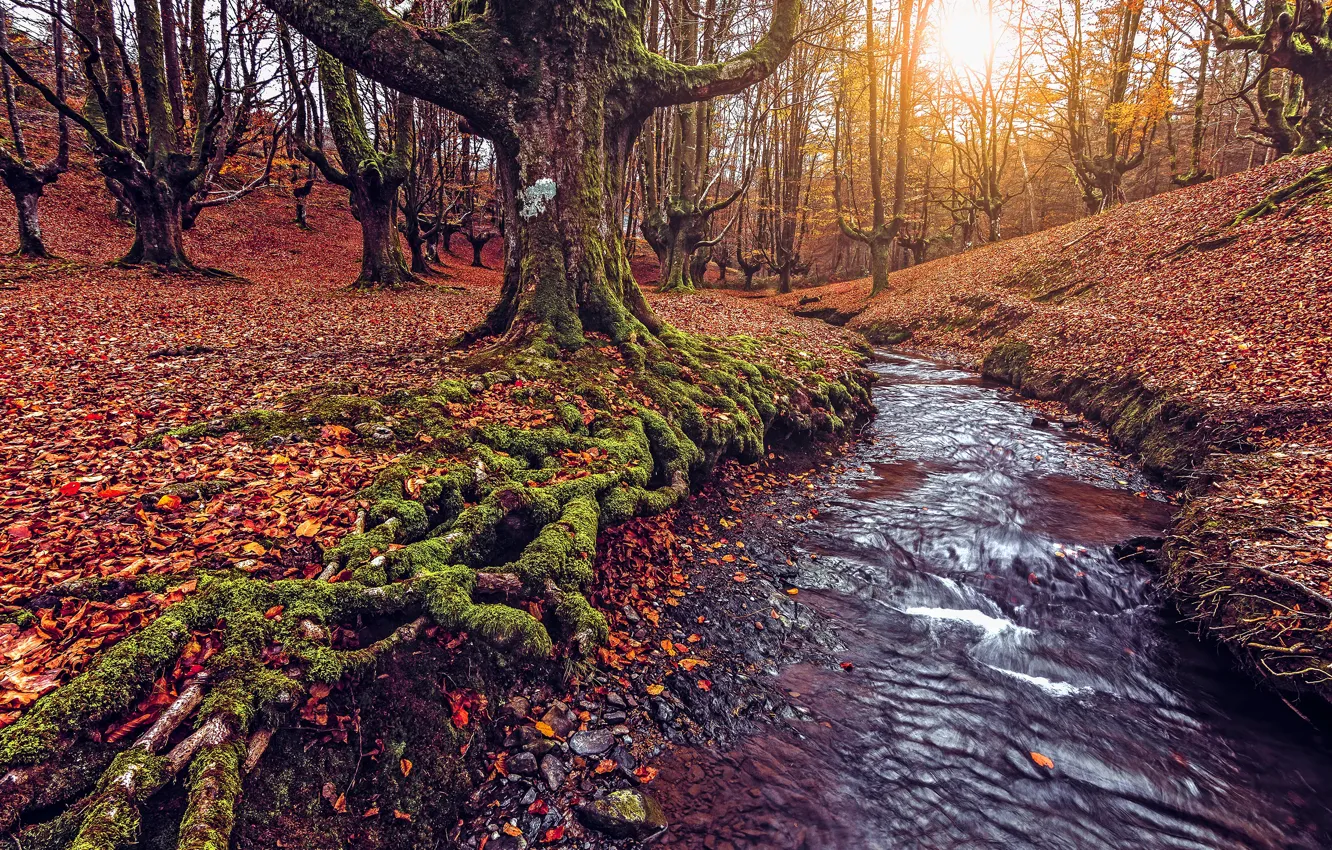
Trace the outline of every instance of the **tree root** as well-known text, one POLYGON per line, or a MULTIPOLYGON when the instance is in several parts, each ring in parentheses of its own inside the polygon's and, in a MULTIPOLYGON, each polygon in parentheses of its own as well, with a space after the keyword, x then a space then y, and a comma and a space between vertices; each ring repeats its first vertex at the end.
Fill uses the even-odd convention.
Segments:
MULTIPOLYGON (((552 361, 550 345, 539 339, 509 357, 487 382, 518 398, 523 383, 506 376, 517 371, 548 376, 526 398, 534 410, 545 408, 554 424, 533 428, 486 422, 460 429, 448 410, 472 401, 471 391, 455 382, 371 402, 344 403, 357 419, 377 410, 413 446, 421 433, 432 434, 431 451, 390 465, 361 496, 369 504, 355 531, 326 553, 326 566, 317 579, 268 581, 237 572, 201 573, 196 592, 105 653, 94 667, 42 699, 0 735, 0 828, 10 828, 35 800, 42 771, 86 744, 101 726, 124 717, 180 655, 193 633, 220 633, 221 648, 137 740, 114 757, 89 794, 71 788, 64 812, 19 834, 24 845, 111 850, 137 841, 141 806, 188 767, 178 846, 183 850, 228 847, 245 776, 258 768, 278 718, 308 694, 366 670, 434 629, 468 637, 514 658, 547 659, 558 644, 585 658, 607 639, 607 620, 583 596, 595 577, 593 562, 599 530, 636 515, 657 512, 678 504, 721 457, 758 458, 774 433, 836 434, 869 409, 866 377, 788 376, 756 359, 747 342, 733 352, 669 329, 646 347, 627 341, 612 356, 592 345, 552 361), (371 621, 391 624, 388 633, 361 646, 337 645, 335 636, 371 621), (608 398, 603 377, 627 366, 635 375, 608 398), (192 715, 195 730, 167 747, 192 715), (568 399, 579 393, 596 403, 581 409, 568 399)), ((325 400, 306 401, 318 416, 287 414, 283 422, 318 427, 341 409, 325 400)))

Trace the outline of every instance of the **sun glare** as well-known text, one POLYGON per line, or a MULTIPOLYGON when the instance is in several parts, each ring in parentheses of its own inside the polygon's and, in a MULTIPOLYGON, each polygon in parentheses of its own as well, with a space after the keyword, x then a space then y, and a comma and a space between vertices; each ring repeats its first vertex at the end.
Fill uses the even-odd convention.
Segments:
POLYGON ((945 7, 939 24, 937 51, 942 59, 959 71, 983 71, 993 49, 996 60, 1000 60, 999 50, 995 49, 1001 37, 1002 23, 992 18, 984 6, 964 0, 959 0, 945 7))

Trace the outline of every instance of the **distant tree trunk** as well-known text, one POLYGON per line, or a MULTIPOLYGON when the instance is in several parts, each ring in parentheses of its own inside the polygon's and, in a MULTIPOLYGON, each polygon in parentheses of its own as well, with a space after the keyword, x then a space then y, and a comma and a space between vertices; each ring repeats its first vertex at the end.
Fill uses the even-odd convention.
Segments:
MULTIPOLYGON (((15 199, 18 237, 17 255, 36 258, 46 258, 50 256, 43 240, 39 217, 38 204, 46 186, 56 181, 68 166, 68 126, 64 115, 60 115, 58 127, 58 149, 56 155, 42 166, 38 166, 29 158, 24 133, 18 116, 13 85, 7 64, 0 62, 0 83, 13 144, 12 151, 0 141, 0 178, 15 199)), ((64 97, 64 67, 63 28, 59 22, 58 7, 53 3, 51 7, 54 22, 53 43, 57 97, 64 97)), ((0 46, 9 46, 8 20, 4 6, 0 4, 0 46)))
POLYGON ((474 267, 487 268, 483 262, 483 252, 484 248, 497 234, 490 232, 485 232, 480 234, 468 234, 467 238, 471 246, 473 255, 471 265, 474 267))
POLYGON ((762 262, 756 258, 752 257, 747 258, 744 254, 738 254, 737 259, 737 264, 744 276, 744 280, 743 289, 747 291, 752 289, 754 276, 762 267, 762 262))

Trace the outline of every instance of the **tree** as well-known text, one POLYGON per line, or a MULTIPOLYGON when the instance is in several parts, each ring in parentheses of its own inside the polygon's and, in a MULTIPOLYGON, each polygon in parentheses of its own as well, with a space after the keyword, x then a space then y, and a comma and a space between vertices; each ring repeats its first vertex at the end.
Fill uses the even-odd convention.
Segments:
POLYGON ((1239 51, 1261 57, 1258 97, 1267 124, 1266 133, 1281 153, 1309 153, 1326 148, 1332 141, 1332 21, 1325 5, 1315 0, 1264 0, 1258 5, 1259 17, 1255 22, 1244 9, 1237 10, 1231 0, 1219 0, 1215 8, 1199 6, 1207 16, 1214 43, 1219 51, 1239 51), (1272 87, 1272 70, 1285 70, 1297 76, 1286 93, 1272 87))
POLYGON ((130 265, 149 264, 168 272, 191 271, 217 272, 196 267, 185 254, 183 232, 202 208, 238 198, 243 192, 214 200, 201 200, 211 176, 217 174, 219 131, 224 122, 223 86, 211 87, 208 51, 203 24, 203 0, 192 0, 192 101, 195 124, 192 133, 178 135, 167 71, 166 51, 159 5, 151 0, 133 1, 137 76, 128 65, 128 52, 119 34, 112 3, 76 0, 72 30, 77 37, 90 93, 81 112, 36 78, 2 45, 0 57, 22 81, 35 89, 65 117, 85 130, 97 163, 114 195, 133 212, 136 240, 121 262, 130 265), (125 93, 127 81, 133 97, 133 114, 126 109, 125 93))
POLYGON ((946 69, 947 88, 941 92, 942 108, 957 107, 960 113, 955 120, 947 121, 948 131, 941 138, 956 150, 956 162, 965 186, 960 197, 978 213, 985 215, 988 225, 988 241, 995 242, 1001 238, 1002 219, 1005 206, 1025 189, 1009 190, 1004 185, 1018 124, 1023 82, 1024 44, 1019 27, 1015 54, 1000 69, 996 55, 998 41, 993 0, 984 5, 987 38, 985 52, 977 68, 962 62, 950 62, 946 69))
MULTIPOLYGON (((710 104, 698 105, 691 103, 676 107, 673 121, 661 114, 652 117, 653 133, 644 148, 643 165, 644 209, 641 231, 658 256, 661 274, 660 285, 663 291, 691 291, 701 284, 708 257, 705 251, 717 242, 707 237, 712 217, 735 202, 747 186, 742 183, 728 196, 711 202, 708 197, 720 172, 708 183, 715 113, 710 104)), ((702 12, 682 0, 676 0, 672 13, 677 58, 683 63, 716 62, 721 32, 738 9, 737 3, 708 0, 702 12), (704 20, 700 40, 700 13, 704 20)), ((657 9, 654 5, 648 43, 655 43, 657 9)))
MULTIPOLYGON (((297 137, 301 152, 329 181, 348 190, 353 215, 359 223, 362 237, 361 270, 353 286, 360 289, 397 289, 415 280, 403 257, 397 231, 398 192, 412 169, 414 105, 410 96, 397 95, 392 144, 387 151, 378 150, 366 130, 366 117, 358 91, 355 73, 321 49, 317 58, 318 76, 329 128, 341 167, 335 166, 321 149, 305 141, 305 100, 296 97, 297 137)), ((280 32, 289 87, 300 90, 290 39, 284 27, 280 32)))
POLYGON ((642 37, 646 0, 492 0, 455 3, 453 24, 420 28, 366 0, 265 0, 268 5, 326 51, 354 69, 400 91, 455 111, 493 145, 506 226, 504 280, 500 300, 478 332, 521 334, 543 326, 562 346, 581 346, 584 331, 602 331, 617 340, 661 327, 630 273, 621 232, 622 187, 632 147, 651 109, 697 102, 741 90, 769 75, 785 57, 794 40, 800 0, 776 0, 768 33, 752 48, 723 63, 699 66, 676 63, 647 50, 642 37))
MULTIPOLYGON (((12 143, 12 149, 0 140, 0 178, 13 196, 17 207, 18 255, 45 259, 50 255, 43 241, 38 212, 38 201, 47 186, 54 182, 68 167, 69 137, 67 120, 62 114, 59 118, 57 150, 54 156, 39 166, 30 157, 16 107, 14 89, 8 66, 0 62, 0 78, 12 143)), ((59 6, 52 4, 52 37, 55 92, 60 98, 64 96, 65 70, 64 36, 60 21, 59 6)), ((8 49, 10 37, 8 21, 4 5, 0 3, 0 45, 8 49)))
MULTIPOLYGON (((866 0, 866 31, 865 50, 868 84, 870 186, 873 206, 871 220, 867 226, 850 222, 842 212, 841 172, 835 167, 835 195, 839 226, 845 235, 870 246, 872 295, 887 290, 893 245, 905 221, 906 181, 908 133, 914 113, 914 75, 923 43, 923 25, 932 0, 922 0, 917 10, 913 0, 903 0, 898 14, 896 55, 900 73, 897 82, 898 104, 892 218, 887 220, 882 180, 883 162, 880 142, 878 45, 874 28, 874 0, 866 0)), ((840 146, 835 140, 834 151, 840 146)))

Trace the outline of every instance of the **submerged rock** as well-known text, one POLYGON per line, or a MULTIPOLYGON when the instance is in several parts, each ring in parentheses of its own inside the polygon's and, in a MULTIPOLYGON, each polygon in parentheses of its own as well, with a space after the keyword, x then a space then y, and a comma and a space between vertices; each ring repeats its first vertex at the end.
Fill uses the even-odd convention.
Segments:
POLYGON ((644 838, 665 828, 668 822, 659 804, 651 797, 637 789, 613 791, 602 798, 576 807, 577 815, 585 825, 615 838, 644 838))

